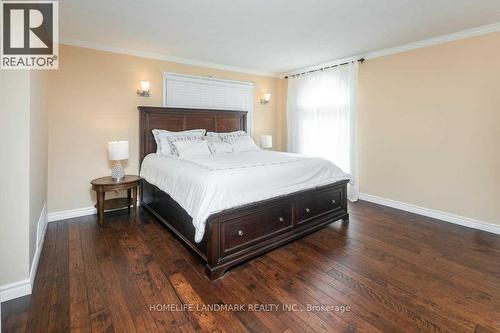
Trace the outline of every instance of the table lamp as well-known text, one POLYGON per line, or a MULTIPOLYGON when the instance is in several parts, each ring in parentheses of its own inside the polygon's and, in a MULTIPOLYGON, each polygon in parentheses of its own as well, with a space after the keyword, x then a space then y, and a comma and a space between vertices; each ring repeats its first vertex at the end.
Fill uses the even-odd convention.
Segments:
POLYGON ((128 159, 129 155, 129 141, 113 141, 108 143, 108 156, 109 160, 116 162, 112 170, 111 176, 117 183, 124 177, 125 173, 120 161, 128 159))
POLYGON ((261 148, 265 148, 264 149, 268 148, 272 148, 272 135, 261 135, 260 138, 260 144, 261 148))

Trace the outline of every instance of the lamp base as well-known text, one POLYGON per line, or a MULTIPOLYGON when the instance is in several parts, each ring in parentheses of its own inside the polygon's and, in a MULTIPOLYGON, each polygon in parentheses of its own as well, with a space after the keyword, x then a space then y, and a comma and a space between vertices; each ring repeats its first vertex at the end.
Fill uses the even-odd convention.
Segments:
POLYGON ((114 181, 119 182, 125 175, 125 173, 120 161, 116 161, 114 166, 112 170, 111 177, 112 177, 114 181))

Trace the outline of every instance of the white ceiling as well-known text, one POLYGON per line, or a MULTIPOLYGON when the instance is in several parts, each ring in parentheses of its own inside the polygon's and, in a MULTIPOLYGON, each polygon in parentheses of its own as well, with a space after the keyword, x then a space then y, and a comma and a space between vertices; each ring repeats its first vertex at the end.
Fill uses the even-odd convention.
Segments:
POLYGON ((500 0, 142 0, 64 0, 60 2, 60 35, 63 40, 73 40, 131 50, 158 54, 273 73, 281 73, 354 55, 404 44, 493 23, 500 21, 500 0))

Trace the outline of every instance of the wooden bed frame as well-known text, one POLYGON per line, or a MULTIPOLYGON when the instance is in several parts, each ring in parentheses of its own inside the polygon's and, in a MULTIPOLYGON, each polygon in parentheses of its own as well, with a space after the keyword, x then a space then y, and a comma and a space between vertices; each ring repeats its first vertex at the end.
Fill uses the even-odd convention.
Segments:
MULTIPOLYGON (((192 224, 192 218, 167 194, 143 179, 140 188, 141 192, 140 205, 150 212, 169 228, 206 262, 206 275, 212 280, 221 276, 230 268, 244 261, 318 230, 334 221, 342 219, 346 224, 348 221, 346 180, 317 188, 298 192, 223 211, 212 215, 208 218, 203 239, 199 244, 194 241, 195 230, 192 224)), ((247 112, 214 110, 186 109, 159 107, 139 107, 140 115, 140 165, 147 154, 156 152, 156 145, 151 130, 156 129, 164 129, 172 131, 180 131, 192 129, 203 129, 216 132, 227 132, 246 129, 247 112)))

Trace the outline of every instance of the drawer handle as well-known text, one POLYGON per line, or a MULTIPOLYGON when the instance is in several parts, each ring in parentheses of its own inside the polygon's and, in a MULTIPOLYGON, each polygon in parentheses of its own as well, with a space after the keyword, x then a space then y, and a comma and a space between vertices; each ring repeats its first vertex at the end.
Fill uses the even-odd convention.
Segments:
POLYGON ((237 234, 239 234, 237 235, 241 237, 245 234, 244 233, 242 230, 238 230, 237 234))
POLYGON ((336 203, 336 200, 334 200, 330 201, 334 204, 336 203))
POLYGON ((307 208, 305 209, 306 213, 309 213, 311 211, 309 210, 311 209, 307 208))
POLYGON ((282 217, 280 217, 278 218, 279 222, 284 222, 284 218, 282 217))

